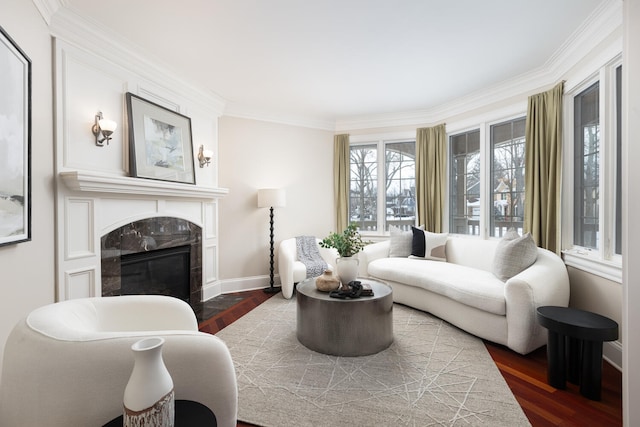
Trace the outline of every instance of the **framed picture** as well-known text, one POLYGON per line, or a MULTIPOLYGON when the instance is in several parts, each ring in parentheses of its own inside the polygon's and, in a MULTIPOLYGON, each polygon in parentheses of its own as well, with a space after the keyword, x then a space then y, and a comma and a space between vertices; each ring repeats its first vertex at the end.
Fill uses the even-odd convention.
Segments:
POLYGON ((31 73, 31 61, 5 31, 0 27, 0 220, 0 246, 19 243, 31 240, 31 73))
POLYGON ((184 183, 195 184, 195 176, 192 139, 190 118, 149 101, 131 93, 127 93, 126 98, 128 113, 130 163, 131 175, 136 177, 184 183))

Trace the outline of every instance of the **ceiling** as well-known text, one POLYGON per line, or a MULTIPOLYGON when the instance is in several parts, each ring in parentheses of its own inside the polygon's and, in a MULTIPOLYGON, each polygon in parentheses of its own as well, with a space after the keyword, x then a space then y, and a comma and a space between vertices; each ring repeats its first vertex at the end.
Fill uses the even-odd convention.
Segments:
POLYGON ((598 7, 603 0, 237 0, 108 0, 64 0, 64 5, 82 16, 99 24, 184 78, 225 99, 228 112, 258 116, 264 114, 333 122, 353 117, 429 109, 543 67, 598 7))

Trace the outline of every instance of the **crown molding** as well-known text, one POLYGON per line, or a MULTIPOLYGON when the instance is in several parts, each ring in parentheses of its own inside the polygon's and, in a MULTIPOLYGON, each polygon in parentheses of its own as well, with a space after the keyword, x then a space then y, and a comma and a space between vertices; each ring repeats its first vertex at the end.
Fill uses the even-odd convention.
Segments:
POLYGON ((224 116, 276 123, 293 126, 324 130, 334 131, 337 123, 333 120, 325 120, 317 118, 306 117, 275 113, 255 108, 229 103, 225 108, 224 116))
POLYGON ((160 86, 170 93, 186 97, 190 100, 198 104, 204 109, 216 115, 222 115, 226 105, 226 100, 209 90, 205 89, 185 80, 171 71, 161 60, 149 56, 147 52, 119 35, 109 31, 101 24, 80 15, 71 8, 63 7, 58 10, 53 17, 49 26, 51 35, 93 55, 98 55, 96 46, 99 46, 100 57, 160 86))
POLYGON ((51 18, 55 15, 58 10, 66 5, 66 0, 32 0, 37 9, 44 20, 48 26, 51 22, 51 18))

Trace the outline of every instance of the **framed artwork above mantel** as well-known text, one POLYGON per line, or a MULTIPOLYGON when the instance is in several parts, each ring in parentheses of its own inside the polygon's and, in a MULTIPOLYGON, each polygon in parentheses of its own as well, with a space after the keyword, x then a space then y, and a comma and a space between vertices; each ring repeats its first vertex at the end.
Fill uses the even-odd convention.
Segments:
POLYGON ((0 222, 0 246, 19 243, 31 240, 31 77, 31 61, 4 29, 0 26, 0 222))
POLYGON ((195 177, 191 122, 190 118, 131 93, 127 92, 126 97, 129 132, 129 151, 131 176, 138 178, 143 178, 191 184, 195 184, 195 177))

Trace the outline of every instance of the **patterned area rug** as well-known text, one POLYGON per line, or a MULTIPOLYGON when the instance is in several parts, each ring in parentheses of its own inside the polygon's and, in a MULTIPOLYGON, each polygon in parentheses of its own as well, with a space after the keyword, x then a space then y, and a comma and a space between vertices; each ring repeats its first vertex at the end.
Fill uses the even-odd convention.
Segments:
POLYGON ((296 338, 296 299, 286 300, 279 293, 217 334, 229 347, 236 367, 239 393, 239 420, 262 426, 507 426, 526 426, 530 424, 480 339, 470 335, 429 314, 400 305, 394 304, 394 343, 387 349, 375 355, 360 357, 339 357, 320 354, 305 348, 296 338))

